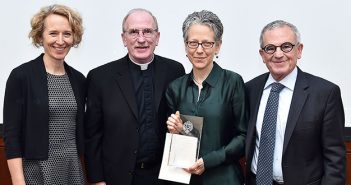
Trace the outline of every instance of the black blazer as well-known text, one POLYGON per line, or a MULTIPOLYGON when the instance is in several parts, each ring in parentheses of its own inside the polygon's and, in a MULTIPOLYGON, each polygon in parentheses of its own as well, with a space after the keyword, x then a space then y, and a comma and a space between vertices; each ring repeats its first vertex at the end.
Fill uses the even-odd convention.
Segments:
MULTIPOLYGON (((132 176, 136 161, 136 156, 139 143, 138 142, 139 135, 138 132, 138 109, 132 80, 128 66, 129 59, 128 55, 120 59, 104 65, 90 71, 87 78, 88 83, 87 100, 87 106, 85 128, 86 149, 85 156, 88 181, 93 182, 105 181, 109 184, 122 184, 124 185, 131 184, 132 176)), ((184 75, 184 69, 181 64, 172 60, 155 55, 154 60, 154 89, 155 111, 157 116, 157 133, 161 142, 163 143, 166 131, 167 107, 164 95, 165 90, 168 84, 177 77, 184 75)))
MULTIPOLYGON (((321 78, 305 73, 298 69, 298 73, 288 117, 284 139, 282 159, 282 167, 284 184, 289 185, 345 185, 345 179, 346 157, 343 134, 345 119, 340 90, 338 86, 321 78)), ((250 111, 250 117, 246 142, 246 157, 247 161, 246 172, 250 172, 252 159, 255 147, 256 131, 256 123, 258 110, 264 86, 268 77, 269 73, 266 73, 246 83, 246 87, 250 111)))
MULTIPOLYGON (((48 91, 47 80, 47 75, 44 64, 43 57, 43 53, 39 57, 29 62, 23 64, 13 69, 7 81, 5 93, 4 106, 4 138, 6 154, 8 159, 20 157, 28 159, 35 159, 44 160, 48 158, 49 134, 49 129, 48 125, 49 121, 48 91)), ((78 152, 82 154, 84 143, 83 144, 84 135, 83 130, 83 125, 85 97, 85 76, 65 63, 65 70, 69 77, 76 100, 77 104, 76 129, 76 135, 78 152)))

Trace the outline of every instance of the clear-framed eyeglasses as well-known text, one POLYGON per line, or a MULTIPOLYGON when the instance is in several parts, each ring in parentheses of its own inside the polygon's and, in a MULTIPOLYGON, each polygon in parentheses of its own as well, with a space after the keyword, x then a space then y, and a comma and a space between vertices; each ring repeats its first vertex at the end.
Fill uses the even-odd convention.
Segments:
POLYGON ((188 41, 186 42, 185 42, 188 48, 195 49, 196 49, 201 45, 203 49, 208 49, 213 48, 213 47, 215 43, 216 42, 200 42, 202 43, 195 41, 188 41))
POLYGON ((129 37, 134 38, 138 38, 136 37, 142 36, 146 38, 150 38, 153 37, 158 30, 156 29, 149 28, 146 28, 142 29, 130 29, 126 31, 123 32, 126 33, 129 37))
POLYGON ((293 44, 289 42, 286 42, 280 45, 281 46, 276 46, 272 44, 269 44, 265 46, 262 48, 261 48, 265 53, 270 54, 271 54, 275 53, 278 47, 285 53, 289 53, 294 47, 295 46, 299 44, 300 43, 294 44, 293 44))

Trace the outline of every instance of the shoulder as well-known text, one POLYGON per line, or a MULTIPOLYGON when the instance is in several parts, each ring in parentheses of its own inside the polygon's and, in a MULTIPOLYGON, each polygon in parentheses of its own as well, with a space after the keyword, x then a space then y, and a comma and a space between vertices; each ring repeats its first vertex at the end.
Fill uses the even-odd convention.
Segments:
POLYGON ((157 61, 158 61, 163 65, 167 66, 171 66, 179 68, 183 68, 183 65, 179 62, 175 60, 164 57, 163 56, 155 55, 156 62, 157 61))
POLYGON ((124 59, 125 58, 123 58, 113 61, 107 63, 97 67, 89 71, 87 76, 89 77, 87 78, 92 77, 97 78, 106 76, 108 75, 117 69, 118 69, 124 59))
POLYGON ((242 82, 243 80, 241 75, 233 71, 227 69, 223 69, 223 73, 225 77, 225 80, 239 81, 242 82))
POLYGON ((222 84, 223 87, 230 87, 243 86, 244 83, 242 78, 241 75, 233 71, 226 69, 225 69, 220 66, 215 62, 212 70, 210 75, 214 75, 213 77, 209 77, 211 78, 218 82, 218 84, 222 84))
POLYGON ((75 76, 77 79, 85 81, 83 80, 85 80, 85 76, 79 71, 67 64, 64 65, 68 65, 67 66, 71 74, 75 76))
POLYGON ((23 77, 27 75, 30 75, 33 71, 33 69, 37 68, 44 67, 42 61, 41 63, 42 59, 39 57, 43 57, 41 56, 37 57, 37 58, 24 63, 16 67, 11 71, 10 76, 11 77, 17 76, 18 77, 23 77))
POLYGON ((321 77, 305 72, 300 71, 301 74, 300 74, 303 78, 301 79, 306 79, 308 82, 309 87, 315 90, 322 91, 330 89, 334 89, 335 88, 339 89, 339 86, 332 82, 321 77))
POLYGON ((177 78, 170 83, 169 85, 169 89, 172 90, 181 89, 181 87, 187 85, 188 82, 189 84, 189 78, 190 74, 186 74, 182 76, 177 78))
POLYGON ((268 72, 263 74, 262 74, 246 82, 245 85, 248 88, 253 88, 257 86, 258 84, 265 83, 266 79, 267 80, 269 74, 268 72))

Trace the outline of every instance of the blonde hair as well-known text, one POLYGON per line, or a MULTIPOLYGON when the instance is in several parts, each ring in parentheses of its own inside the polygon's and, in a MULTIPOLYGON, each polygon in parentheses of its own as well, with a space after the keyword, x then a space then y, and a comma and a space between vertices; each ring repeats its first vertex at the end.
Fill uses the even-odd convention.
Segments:
POLYGON ((45 20, 49 15, 54 14, 62 16, 68 19, 68 21, 72 29, 73 35, 73 47, 78 47, 78 46, 82 39, 83 32, 82 19, 79 13, 66 6, 62 5, 55 4, 53 5, 52 5, 41 8, 39 12, 35 14, 31 20, 31 28, 32 28, 28 36, 30 38, 32 38, 32 44, 37 47, 43 46, 42 45, 42 36, 44 31, 45 21, 45 20))

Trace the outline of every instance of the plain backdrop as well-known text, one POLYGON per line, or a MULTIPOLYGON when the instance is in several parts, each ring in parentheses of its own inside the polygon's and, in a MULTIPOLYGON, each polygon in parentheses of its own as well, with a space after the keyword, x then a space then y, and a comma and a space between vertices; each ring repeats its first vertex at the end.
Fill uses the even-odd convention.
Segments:
POLYGON ((185 55, 181 26, 184 20, 188 14, 205 9, 212 11, 220 17, 224 26, 223 44, 217 61, 222 67, 239 73, 247 81, 267 71, 258 52, 259 48, 259 35, 262 28, 268 23, 274 20, 281 19, 295 24, 301 33, 302 42, 304 46, 302 58, 297 64, 302 70, 319 76, 335 83, 341 88, 346 118, 346 126, 351 127, 351 87, 350 83, 351 63, 350 59, 351 23, 351 1, 345 0, 332 1, 328 0, 292 0, 288 1, 272 0, 250 0, 246 1, 224 0, 128 0, 124 1, 116 0, 37 0, 33 1, 19 0, 6 1, 1 0, 0 21, 1 25, 0 32, 0 55, 1 59, 0 78, 0 123, 2 122, 3 114, 2 107, 6 81, 9 74, 13 68, 38 56, 44 50, 35 48, 28 37, 30 29, 30 19, 41 7, 56 3, 70 6, 81 14, 85 30, 82 42, 78 48, 72 48, 65 61, 86 75, 90 69, 125 56, 127 51, 121 42, 122 20, 129 10, 133 8, 144 8, 150 10, 157 17, 161 34, 159 45, 156 49, 156 54, 177 60, 185 66, 187 72, 191 71, 191 66, 185 55))

